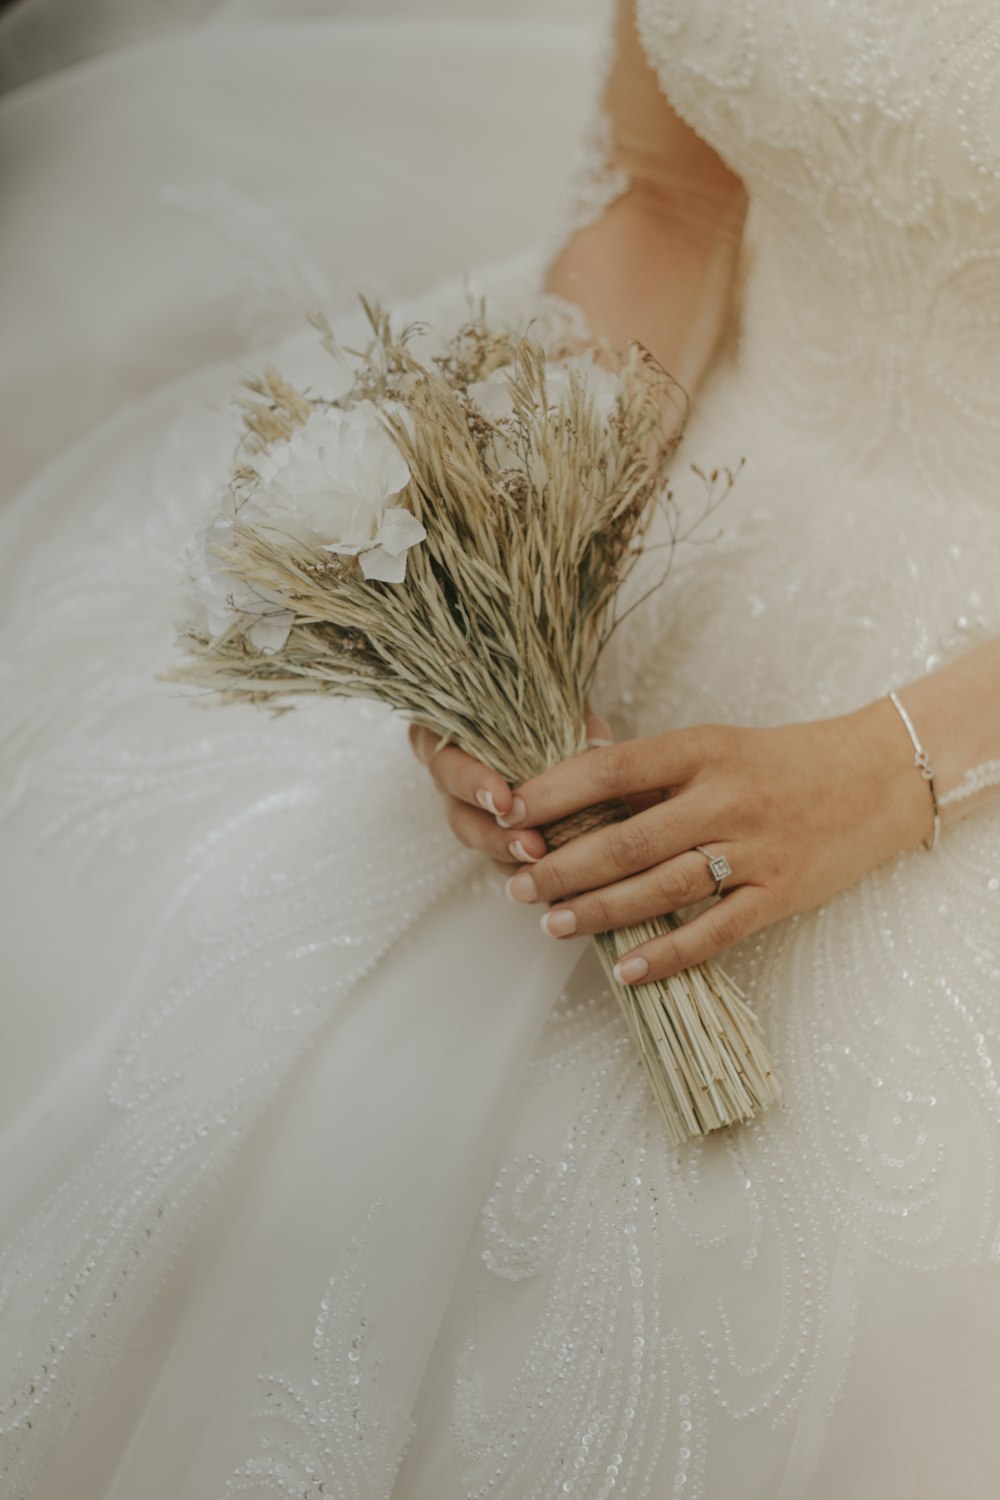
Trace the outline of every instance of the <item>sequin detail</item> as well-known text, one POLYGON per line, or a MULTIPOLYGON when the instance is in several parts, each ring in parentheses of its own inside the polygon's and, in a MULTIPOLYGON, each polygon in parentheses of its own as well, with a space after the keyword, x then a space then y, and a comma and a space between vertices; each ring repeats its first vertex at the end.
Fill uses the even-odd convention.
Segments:
POLYGON ((301 1385, 280 1374, 261 1373, 262 1404, 253 1417, 262 1452, 244 1463, 225 1485, 224 1496, 276 1497, 280 1500, 365 1500, 389 1494, 403 1451, 414 1429, 403 1414, 386 1408, 379 1379, 387 1354, 372 1332, 368 1301, 371 1288, 364 1275, 364 1255, 368 1229, 382 1202, 374 1200, 361 1229, 340 1258, 322 1298, 312 1341, 312 1373, 307 1385, 301 1385))
POLYGON ((965 771, 962 782, 940 798, 940 805, 944 806, 966 801, 991 789, 1000 788, 1000 760, 990 760, 965 771))

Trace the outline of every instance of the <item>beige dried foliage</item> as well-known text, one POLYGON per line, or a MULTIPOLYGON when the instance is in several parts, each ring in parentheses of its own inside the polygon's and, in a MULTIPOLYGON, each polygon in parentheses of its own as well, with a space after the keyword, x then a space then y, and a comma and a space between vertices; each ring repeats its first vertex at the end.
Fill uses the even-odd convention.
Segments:
MULTIPOLYGON (((217 554, 246 584, 282 595, 296 616, 285 646, 272 656, 253 650, 237 625, 216 640, 191 627, 182 641, 189 655, 169 676, 210 689, 213 701, 249 701, 283 709, 304 693, 376 698, 517 782, 586 749, 585 704, 598 658, 618 622, 619 589, 635 565, 657 504, 666 510, 670 537, 677 535, 667 476, 681 428, 663 414, 678 407, 676 386, 645 349, 634 344, 620 367, 622 394, 607 428, 579 377, 558 410, 548 408, 546 351, 527 334, 489 328, 482 305, 433 362, 420 363, 408 349, 415 325, 396 334, 382 309, 365 303, 373 336, 366 350, 343 351, 323 318, 313 319, 330 354, 353 361, 354 384, 340 405, 373 399, 410 469, 410 483, 396 499, 423 522, 428 536, 409 550, 403 584, 365 580, 356 562, 287 536, 259 519, 246 523, 237 497, 232 510, 232 547, 217 554), (466 386, 512 364, 513 416, 489 418, 465 396, 466 386)), ((712 964, 660 984, 622 988, 609 974, 616 957, 672 923, 668 919, 595 940, 645 1062, 673 1141, 749 1116, 780 1094, 752 1016, 735 986, 712 964)), ((251 452, 289 436, 318 404, 269 368, 241 399, 251 452)), ((234 496, 251 492, 255 471, 244 463, 234 477, 234 496)))

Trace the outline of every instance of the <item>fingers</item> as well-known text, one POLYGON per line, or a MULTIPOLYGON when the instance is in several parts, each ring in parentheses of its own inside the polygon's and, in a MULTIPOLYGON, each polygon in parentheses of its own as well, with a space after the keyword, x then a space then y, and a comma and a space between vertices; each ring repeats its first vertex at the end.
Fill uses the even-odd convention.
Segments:
POLYGON ((548 935, 559 937, 604 932, 645 921, 692 906, 714 894, 716 885, 703 855, 687 852, 639 874, 551 906, 541 919, 542 928, 548 935))
POLYGON ((701 762, 698 731, 680 730, 588 750, 529 780, 515 790, 511 813, 504 814, 508 826, 542 825, 593 804, 617 797, 657 792, 664 787, 677 786, 691 778, 701 762))
POLYGON ((494 816, 455 797, 447 797, 446 802, 446 815, 449 827, 458 841, 466 847, 486 853, 490 858, 504 866, 504 874, 511 877, 523 866, 544 855, 546 846, 543 837, 536 830, 506 831, 499 826, 494 816))
POLYGON ((588 704, 586 711, 585 724, 589 747, 604 747, 614 743, 614 734, 609 722, 591 709, 588 704))
MULTIPOLYGON (((715 837, 713 807, 693 788, 675 799, 652 806, 627 819, 576 838, 521 873, 508 892, 514 900, 554 902, 606 886, 661 864, 691 850, 694 844, 715 837)), ((703 855, 695 858, 707 869, 703 855)))
POLYGON ((711 907, 670 933, 638 946, 622 956, 615 966, 615 977, 623 984, 649 983, 666 978, 685 969, 714 958, 736 943, 764 926, 769 919, 766 912, 767 894, 761 887, 743 885, 726 894, 711 907))
POLYGON ((411 745, 418 759, 427 767, 438 790, 445 794, 486 809, 489 814, 504 815, 510 811, 513 799, 510 788, 501 776, 453 745, 440 748, 440 739, 427 727, 411 724, 408 731, 411 745))

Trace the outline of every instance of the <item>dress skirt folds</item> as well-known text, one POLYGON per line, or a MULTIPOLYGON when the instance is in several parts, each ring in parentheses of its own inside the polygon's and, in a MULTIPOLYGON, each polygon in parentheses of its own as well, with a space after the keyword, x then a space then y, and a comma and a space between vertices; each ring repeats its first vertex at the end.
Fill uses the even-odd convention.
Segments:
MULTIPOLYGON (((272 360, 289 378, 334 393, 345 381, 302 318, 320 300, 347 346, 364 336, 353 290, 369 270, 396 317, 426 321, 423 348, 464 320, 470 290, 500 317, 547 316, 542 284, 568 121, 579 122, 595 48, 588 28, 472 18, 430 26, 329 18, 186 30, 29 86, 0 103, 0 148, 36 172, 9 176, 39 247, 23 289, 40 304, 69 225, 60 161, 100 206, 141 158, 161 218, 143 253, 124 257, 112 299, 101 247, 76 217, 81 277, 2 363, 22 484, 0 514, 0 912, 3 1012, 0 1094, 0 1464, 2 1500, 306 1500, 617 1500, 903 1500, 994 1497, 1000 1391, 1000 809, 987 806, 816 910, 766 929, 726 956, 760 1016, 786 1099, 748 1126, 669 1148, 632 1041, 587 944, 547 942, 486 862, 456 846, 401 722, 374 705, 319 700, 284 716, 206 705, 157 677, 171 662, 185 542, 196 530, 234 454, 238 378, 272 360), (502 87, 517 57, 534 81, 519 107, 540 141, 521 221, 476 245, 478 212, 433 128, 447 102, 465 100, 487 153, 512 112, 502 87), (418 189, 400 172, 399 199, 366 197, 366 139, 407 149, 426 123, 418 189), (316 130, 330 140, 330 199, 314 175, 316 130), (286 203, 253 200, 251 157, 286 203), (396 80, 369 91, 365 133, 355 79, 396 80), (207 158, 201 180, 191 121, 201 112, 207 158)), ((615 634, 592 698, 622 738, 705 721, 767 725, 846 712, 1000 632, 1000 420, 995 342, 982 322, 1000 246, 1000 158, 985 95, 1000 36, 977 5, 846 3, 833 36, 829 12, 783 0, 638 0, 640 35, 670 99, 746 180, 751 200, 740 326, 701 390, 677 465, 677 504, 694 520, 705 495, 689 464, 743 466, 727 500, 675 555, 670 580, 615 634)))

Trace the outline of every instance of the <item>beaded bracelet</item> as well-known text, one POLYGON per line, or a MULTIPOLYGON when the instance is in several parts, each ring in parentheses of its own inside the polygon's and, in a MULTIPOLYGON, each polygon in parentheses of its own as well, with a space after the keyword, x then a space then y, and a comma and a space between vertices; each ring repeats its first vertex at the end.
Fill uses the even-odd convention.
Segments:
POLYGON ((933 851, 938 842, 940 831, 940 812, 930 759, 919 738, 910 716, 895 691, 891 691, 886 695, 897 711, 906 729, 914 749, 914 764, 928 784, 931 796, 933 812, 933 830, 931 838, 923 841, 923 846, 928 852, 933 851))

